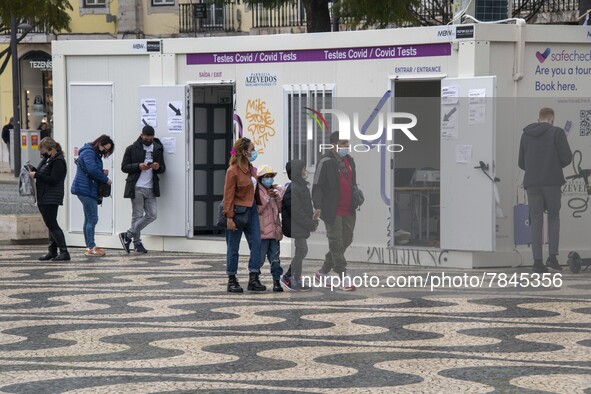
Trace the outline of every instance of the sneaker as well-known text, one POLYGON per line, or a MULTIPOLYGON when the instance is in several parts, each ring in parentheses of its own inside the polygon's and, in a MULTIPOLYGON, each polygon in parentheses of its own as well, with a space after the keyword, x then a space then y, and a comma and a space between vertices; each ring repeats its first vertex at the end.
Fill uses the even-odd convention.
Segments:
POLYGON ((331 276, 332 275, 323 273, 321 270, 319 270, 315 272, 315 278, 325 287, 331 288, 330 279, 331 276))
POLYGON ((130 252, 130 247, 132 240, 127 234, 127 232, 122 232, 124 233, 119 233, 119 238, 124 250, 129 254, 130 252))
POLYGON ((85 255, 88 256, 101 257, 106 255, 106 252, 103 250, 95 246, 95 247, 87 249, 85 252, 85 255))
POLYGON ((290 278, 286 276, 283 276, 280 281, 281 286, 287 291, 296 291, 292 286, 290 278))
POLYGON ((532 268, 532 272, 535 273, 541 274, 549 272, 548 271, 548 269, 543 265, 542 260, 535 260, 532 268))
POLYGON ((293 291, 301 292, 305 292, 310 291, 313 289, 311 287, 303 285, 301 281, 297 280, 292 277, 291 280, 291 284, 293 291))
POLYGON ((140 253, 147 253, 147 251, 143 245, 142 242, 138 242, 134 244, 135 246, 135 252, 140 253))
POLYGON ((552 268, 553 270, 562 271, 562 268, 559 263, 557 259, 556 255, 550 255, 546 261, 546 267, 552 268))
POLYGON ((350 276, 346 275, 343 278, 343 282, 341 285, 340 289, 344 291, 352 291, 356 290, 356 288, 352 283, 350 276))

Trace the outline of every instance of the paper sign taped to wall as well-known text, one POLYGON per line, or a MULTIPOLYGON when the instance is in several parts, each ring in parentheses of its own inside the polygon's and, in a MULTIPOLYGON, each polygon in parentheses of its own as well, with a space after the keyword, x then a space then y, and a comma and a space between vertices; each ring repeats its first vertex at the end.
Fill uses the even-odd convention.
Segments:
POLYGON ((183 101, 169 101, 167 105, 167 125, 169 133, 183 133, 184 123, 182 112, 183 108, 183 101))
POLYGON ((469 103, 472 104, 485 104, 486 94, 486 89, 482 88, 480 89, 469 89, 468 93, 469 99, 469 103))
POLYGON ((174 137, 164 137, 160 138, 160 140, 163 145, 164 151, 164 152, 170 154, 175 154, 176 152, 176 138, 174 137))
POLYGON ((157 103, 156 99, 150 98, 141 98, 141 109, 140 107, 141 114, 141 127, 149 125, 155 128, 157 127, 157 103))
POLYGON ((459 120, 458 111, 458 105, 452 106, 443 106, 441 109, 441 131, 443 139, 457 139, 458 137, 459 120))
POLYGON ((445 86, 447 87, 442 87, 441 94, 441 103, 442 105, 446 105, 457 104, 459 100, 459 87, 457 86, 445 86))
POLYGON ((472 162, 472 145, 456 145, 456 163, 469 164, 472 162))
POLYGON ((486 120, 486 104, 469 104, 469 124, 472 125, 480 124, 484 124, 486 120))

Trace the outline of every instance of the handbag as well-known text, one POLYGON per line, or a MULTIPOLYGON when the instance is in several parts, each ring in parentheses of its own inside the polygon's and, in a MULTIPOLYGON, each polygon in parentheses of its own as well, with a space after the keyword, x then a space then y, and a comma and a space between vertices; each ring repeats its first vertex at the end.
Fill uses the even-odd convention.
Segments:
POLYGON ((357 184, 352 184, 347 177, 342 171, 340 167, 341 166, 338 166, 338 170, 344 177, 347 182, 351 186, 352 190, 352 204, 354 209, 360 210, 361 205, 364 203, 365 199, 362 191, 358 188, 357 184))
POLYGON ((98 197, 97 201, 98 205, 102 205, 103 199, 105 197, 110 197, 111 195, 111 185, 110 185, 106 183, 100 183, 98 186, 98 197))
MULTIPOLYGON (((245 227, 248 224, 249 210, 250 207, 237 205, 234 205, 234 216, 233 220, 237 228, 245 227)), ((224 213, 223 200, 218 207, 217 226, 224 228, 227 228, 227 219, 224 213)))

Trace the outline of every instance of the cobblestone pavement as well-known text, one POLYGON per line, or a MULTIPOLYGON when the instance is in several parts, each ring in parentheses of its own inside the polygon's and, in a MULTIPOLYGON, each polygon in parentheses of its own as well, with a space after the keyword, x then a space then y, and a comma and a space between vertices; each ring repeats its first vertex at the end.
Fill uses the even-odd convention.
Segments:
POLYGON ((18 190, 18 183, 6 183, 0 182, 0 215, 25 214, 35 214, 39 213, 37 206, 34 203, 31 197, 24 197, 19 195, 18 190))
MULTIPOLYGON (((591 272, 575 274, 563 270, 562 286, 517 288, 486 285, 477 289, 440 289, 360 288, 354 292, 320 289, 304 292, 226 294, 223 257, 183 253, 125 254, 111 249, 105 258, 85 258, 79 248, 72 251, 73 261, 64 263, 43 263, 35 260, 44 250, 29 246, 0 246, 0 391, 5 393, 170 392, 344 393, 495 392, 536 393, 540 392, 591 393, 591 272)), ((443 270, 432 267, 398 267, 373 264, 352 264, 350 274, 359 275, 437 275, 443 270)), ((245 261, 240 262, 239 279, 246 288, 245 261)), ((306 262, 303 272, 313 272, 318 264, 306 262)), ((262 281, 270 286, 267 265, 262 281)), ((509 274, 529 271, 507 268, 509 274)), ((466 271, 470 275, 481 275, 483 271, 466 271)))

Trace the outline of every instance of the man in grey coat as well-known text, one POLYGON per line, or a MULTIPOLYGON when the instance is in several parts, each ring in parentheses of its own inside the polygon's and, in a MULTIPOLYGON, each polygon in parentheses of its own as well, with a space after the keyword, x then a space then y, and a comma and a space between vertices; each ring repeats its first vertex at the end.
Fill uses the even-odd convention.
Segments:
POLYGON ((521 169, 525 171, 523 185, 527 192, 529 203, 532 247, 534 261, 533 272, 538 273, 549 272, 543 264, 542 244, 543 230, 543 214, 546 209, 548 215, 548 228, 549 256, 546 262, 546 266, 561 271, 557 258, 559 246, 561 195, 561 186, 566 183, 562 169, 570 164, 572 160, 572 153, 563 129, 553 126, 554 118, 554 111, 550 108, 542 108, 539 113, 538 122, 531 124, 524 128, 520 144, 518 164, 521 169))

